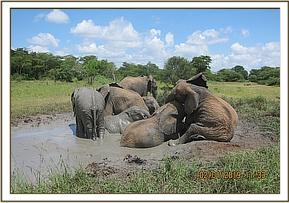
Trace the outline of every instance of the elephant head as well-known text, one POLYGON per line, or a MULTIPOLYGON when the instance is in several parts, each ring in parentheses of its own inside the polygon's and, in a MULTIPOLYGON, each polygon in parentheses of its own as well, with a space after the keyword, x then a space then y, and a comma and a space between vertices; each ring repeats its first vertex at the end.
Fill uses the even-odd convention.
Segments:
POLYGON ((132 119, 132 121, 135 121, 145 119, 150 117, 150 115, 148 111, 137 106, 133 106, 124 111, 128 116, 128 117, 132 119))
POLYGON ((148 79, 147 87, 149 93, 150 91, 155 99, 157 95, 157 83, 155 79, 154 79, 152 75, 148 75, 150 76, 147 76, 147 81, 148 79))
POLYGON ((179 81, 172 91, 170 95, 166 98, 166 103, 175 100, 183 105, 184 103, 184 110, 187 115, 189 115, 194 112, 193 111, 197 109, 199 104, 199 94, 191 88, 192 85, 183 80, 184 81, 179 81))

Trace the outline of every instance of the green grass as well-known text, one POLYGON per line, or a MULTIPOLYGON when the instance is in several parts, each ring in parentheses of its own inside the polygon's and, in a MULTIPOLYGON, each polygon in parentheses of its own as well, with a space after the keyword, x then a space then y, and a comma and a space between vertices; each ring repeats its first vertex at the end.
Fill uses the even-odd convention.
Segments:
POLYGON ((144 170, 139 171, 128 177, 116 178, 111 178, 95 177, 88 174, 81 168, 73 172, 64 171, 64 173, 54 174, 47 180, 34 185, 19 181, 19 178, 14 177, 12 187, 12 193, 99 193, 103 194, 108 193, 198 193, 213 193, 217 194, 228 193, 238 193, 242 194, 253 193, 279 193, 280 190, 279 185, 280 181, 279 172, 279 147, 274 147, 266 148, 255 151, 248 151, 231 154, 224 157, 217 161, 208 163, 203 163, 195 160, 190 162, 182 160, 174 160, 167 158, 161 163, 158 169, 148 171, 144 170), (224 174, 218 178, 210 178, 207 176, 200 176, 202 171, 213 172, 219 171, 240 173, 240 176, 233 176, 229 177, 224 174))
POLYGON ((267 99, 274 100, 278 100, 280 97, 280 87, 275 86, 271 86, 259 85, 255 83, 245 82, 209 82, 208 84, 210 91, 218 96, 222 97, 223 96, 227 96, 235 98, 250 98, 254 97, 261 96, 265 97, 267 99))
POLYGON ((112 82, 104 78, 100 78, 95 82, 91 85, 88 85, 86 81, 81 81, 72 83, 62 82, 56 81, 56 82, 48 80, 46 81, 11 81, 11 115, 13 119, 40 114, 62 113, 71 111, 71 106, 70 97, 73 90, 78 87, 87 86, 98 87, 104 84, 112 82))
MULTIPOLYGON (((44 114, 59 113, 71 111, 70 96, 75 87, 88 86, 88 84, 84 81, 70 83, 55 81, 47 81, 11 81, 11 114, 13 119, 40 114, 44 114)), ((280 93, 279 87, 272 87, 247 83, 242 83, 238 82, 234 83, 216 82, 210 82, 209 87, 210 91, 219 96, 224 96, 235 98, 250 98, 258 96, 262 96, 271 100, 278 100, 280 93), (252 84, 249 86, 245 84, 252 84)), ((165 83, 159 82, 158 99, 159 103, 163 105, 165 96, 170 93, 170 89, 165 83)), ((104 84, 110 83, 111 81, 104 78, 99 78, 97 82, 94 82, 93 87, 98 87, 104 84)))

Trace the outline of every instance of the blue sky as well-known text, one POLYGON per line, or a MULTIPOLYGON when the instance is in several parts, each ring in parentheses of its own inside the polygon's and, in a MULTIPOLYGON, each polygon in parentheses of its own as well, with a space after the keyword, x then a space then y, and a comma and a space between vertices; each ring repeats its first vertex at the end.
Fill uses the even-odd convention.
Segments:
POLYGON ((211 65, 213 72, 225 67, 229 68, 235 65, 243 65, 247 69, 258 68, 265 65, 274 66, 280 66, 280 14, 279 9, 12 9, 11 27, 12 31, 12 48, 25 47, 32 51, 43 52, 50 52, 57 55, 63 55, 72 54, 77 56, 90 55, 95 55, 99 58, 111 60, 119 67, 123 61, 144 64, 150 61, 162 67, 167 58, 176 55, 185 57, 189 59, 201 55, 210 55, 213 61, 211 65))

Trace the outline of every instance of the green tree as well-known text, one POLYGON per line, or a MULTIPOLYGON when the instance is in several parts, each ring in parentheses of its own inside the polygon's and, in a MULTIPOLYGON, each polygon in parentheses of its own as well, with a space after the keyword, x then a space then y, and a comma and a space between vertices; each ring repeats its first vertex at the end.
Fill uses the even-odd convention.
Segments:
POLYGON ((243 66, 238 65, 234 67, 233 66, 232 70, 242 75, 243 79, 247 80, 248 78, 248 73, 244 68, 243 66))
POLYGON ((194 57, 191 62, 192 68, 193 66, 196 70, 196 74, 200 73, 201 72, 206 72, 204 71, 211 69, 210 64, 212 61, 210 56, 208 56, 200 55, 202 56, 194 57))
POLYGON ((194 75, 196 74, 196 70, 193 68, 191 64, 186 58, 177 56, 173 56, 167 60, 164 66, 164 72, 165 70, 164 76, 164 80, 172 84, 174 84, 180 79, 188 79, 194 75))
POLYGON ((243 76, 241 74, 229 69, 223 69, 219 71, 218 71, 217 75, 220 81, 230 82, 234 82, 242 80, 243 76))

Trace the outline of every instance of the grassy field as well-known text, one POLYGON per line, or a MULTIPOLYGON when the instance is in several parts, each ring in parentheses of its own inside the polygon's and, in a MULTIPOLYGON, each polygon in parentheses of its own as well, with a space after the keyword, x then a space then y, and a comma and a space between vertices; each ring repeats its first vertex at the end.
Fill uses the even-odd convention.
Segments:
MULTIPOLYGON (((161 163, 159 169, 150 171, 144 170, 138 171, 129 177, 115 178, 92 177, 82 168, 73 172, 67 170, 63 173, 57 173, 51 174, 50 180, 43 180, 37 184, 33 185, 24 181, 17 175, 13 177, 11 188, 12 193, 243 193, 279 193, 280 177, 279 173, 280 161, 280 152, 278 143, 280 131, 280 91, 279 87, 272 87, 259 85, 248 83, 232 83, 210 82, 208 87, 213 93, 218 95, 228 101, 237 111, 240 119, 245 119, 255 124, 272 137, 271 138, 276 141, 276 145, 254 151, 247 151, 231 154, 214 162, 204 163, 197 160, 186 161, 181 159, 177 160, 167 159, 161 163), (199 179, 198 175, 201 170, 216 171, 232 171, 247 172, 238 178, 199 179), (248 172, 250 172, 254 176, 248 176, 248 172)), ((12 118, 41 114, 59 113, 67 111, 71 111, 70 95, 74 87, 87 86, 86 82, 70 83, 65 83, 49 81, 23 81, 19 82, 11 81, 11 90, 12 118)), ((169 90, 163 82, 159 86, 159 99, 166 95, 169 90)), ((95 87, 110 81, 102 81, 92 85, 95 87)))
MULTIPOLYGON (((46 114, 59 113, 71 111, 70 95, 76 87, 89 86, 85 81, 76 82, 72 83, 48 81, 11 81, 11 110, 12 120, 18 118, 40 114, 46 114)), ((270 100, 277 100, 279 96, 279 87, 273 87, 247 83, 238 83, 210 82, 209 87, 210 91, 219 96, 223 96, 235 98, 251 98, 261 96, 270 100)), ((162 101, 165 95, 164 91, 165 87, 165 83, 159 83, 159 95, 158 101, 162 101)), ((101 85, 112 82, 103 78, 100 79, 91 86, 98 87, 101 85)), ((165 92, 168 93, 169 89, 165 92)))
POLYGON ((70 97, 73 90, 77 87, 87 86, 98 87, 104 84, 112 82, 104 78, 95 82, 91 85, 88 85, 86 81, 82 81, 70 83, 55 81, 57 82, 51 81, 11 81, 11 110, 12 120, 18 118, 40 114, 45 114, 60 113, 65 112, 72 111, 71 106, 70 97))

